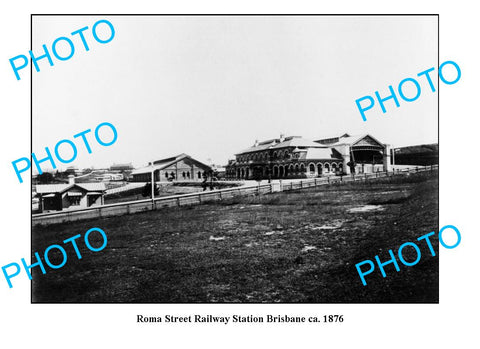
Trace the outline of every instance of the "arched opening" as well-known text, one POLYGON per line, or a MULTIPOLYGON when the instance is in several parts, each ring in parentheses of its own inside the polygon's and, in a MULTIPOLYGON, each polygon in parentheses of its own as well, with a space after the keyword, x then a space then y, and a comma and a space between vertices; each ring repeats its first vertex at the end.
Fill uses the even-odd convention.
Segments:
POLYGON ((337 171, 337 165, 336 163, 332 163, 331 167, 331 171, 334 173, 338 172, 337 171))
POLYGON ((247 168, 246 171, 246 177, 244 178, 249 179, 249 168, 247 168))
POLYGON ((302 163, 300 166, 300 172, 303 173, 305 172, 305 165, 302 163))
POLYGON ((241 170, 241 178, 243 179, 245 175, 245 172, 243 168, 241 170))
POLYGON ((315 175, 315 166, 312 162, 310 165, 309 163, 309 169, 310 175, 315 175))
POLYGON ((284 176, 284 168, 285 167, 281 166, 279 168, 279 178, 283 178, 284 176))
POLYGON ((278 168, 279 167, 275 166, 273 168, 273 178, 277 178, 278 176, 278 168))
POLYGON ((327 163, 325 163, 324 166, 325 173, 329 173, 330 171, 330 165, 327 163))
POLYGON ((318 176, 322 175, 323 171, 323 167, 321 163, 318 163, 317 166, 317 170, 318 176))

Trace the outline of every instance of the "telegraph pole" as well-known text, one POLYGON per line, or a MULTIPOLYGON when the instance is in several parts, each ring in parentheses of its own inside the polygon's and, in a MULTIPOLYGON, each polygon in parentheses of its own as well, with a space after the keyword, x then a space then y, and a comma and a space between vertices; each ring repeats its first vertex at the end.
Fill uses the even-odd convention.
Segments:
POLYGON ((151 173, 151 190, 152 206, 152 210, 154 206, 154 184, 155 186, 154 177, 154 169, 153 160, 151 163, 152 172, 151 173))

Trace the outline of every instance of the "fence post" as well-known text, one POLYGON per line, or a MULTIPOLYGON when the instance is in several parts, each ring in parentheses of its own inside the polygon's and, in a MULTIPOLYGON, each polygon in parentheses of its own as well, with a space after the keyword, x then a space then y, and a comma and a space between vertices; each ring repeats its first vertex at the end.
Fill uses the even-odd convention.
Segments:
POLYGON ((180 203, 180 197, 177 197, 176 200, 178 208, 179 207, 181 206, 180 203))
POLYGON ((327 176, 327 182, 330 183, 330 178, 331 177, 327 176))
POLYGON ((201 198, 201 194, 198 195, 199 203, 203 202, 202 201, 201 198))

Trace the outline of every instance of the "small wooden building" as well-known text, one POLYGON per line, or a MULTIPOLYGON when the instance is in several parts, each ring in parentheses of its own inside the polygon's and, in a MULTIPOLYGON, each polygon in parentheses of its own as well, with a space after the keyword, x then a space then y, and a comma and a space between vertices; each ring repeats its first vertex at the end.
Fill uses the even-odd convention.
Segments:
POLYGON ((104 183, 74 183, 73 178, 69 178, 69 184, 55 184, 37 185, 36 188, 37 197, 39 198, 39 211, 42 212, 54 210, 60 211, 66 209, 85 208, 104 204, 104 196, 106 189, 104 183))

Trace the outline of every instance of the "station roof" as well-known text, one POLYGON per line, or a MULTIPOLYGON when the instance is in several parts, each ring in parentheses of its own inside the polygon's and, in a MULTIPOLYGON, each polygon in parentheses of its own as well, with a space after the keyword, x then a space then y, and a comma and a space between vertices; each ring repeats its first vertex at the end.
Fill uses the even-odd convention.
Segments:
POLYGON ((40 194, 62 193, 70 190, 75 187, 82 189, 87 192, 105 192, 106 188, 104 183, 74 183, 72 184, 52 184, 36 185, 36 192, 40 194))
POLYGON ((316 160, 337 159, 342 159, 337 156, 336 157, 336 153, 333 149, 327 148, 309 148, 306 153, 305 158, 307 160, 316 160))
POLYGON ((321 148, 325 146, 316 142, 309 140, 299 136, 290 136, 283 139, 278 138, 276 139, 271 139, 266 141, 260 142, 236 154, 237 155, 253 152, 257 152, 269 149, 277 149, 290 147, 307 148, 321 148))
POLYGON ((208 169, 212 169, 207 165, 199 161, 186 154, 183 153, 176 156, 171 157, 157 160, 153 162, 153 169, 152 165, 147 166, 137 169, 133 170, 131 174, 134 175, 139 174, 150 173, 154 170, 155 171, 164 169, 182 160, 187 160, 195 163, 198 167, 208 169))
MULTIPOLYGON (((320 140, 314 141, 326 146, 333 147, 341 145, 354 145, 364 139, 366 139, 372 141, 377 144, 383 146, 383 143, 382 143, 372 136, 368 134, 354 135, 351 136, 347 134, 337 137, 335 141, 326 143, 327 140, 320 140)), ((328 139, 328 141, 331 140, 335 140, 335 139, 328 139)))

